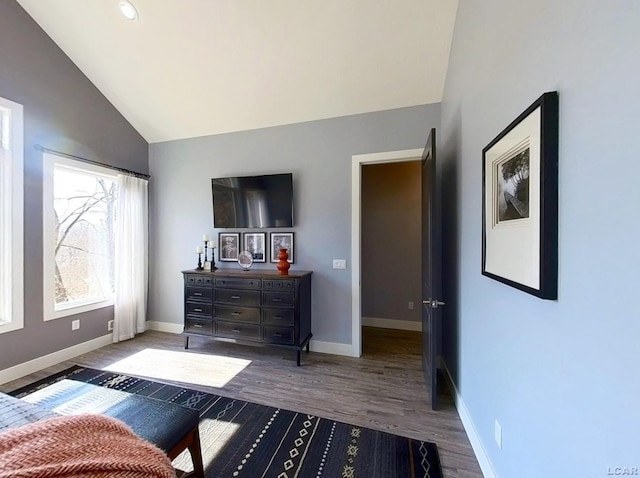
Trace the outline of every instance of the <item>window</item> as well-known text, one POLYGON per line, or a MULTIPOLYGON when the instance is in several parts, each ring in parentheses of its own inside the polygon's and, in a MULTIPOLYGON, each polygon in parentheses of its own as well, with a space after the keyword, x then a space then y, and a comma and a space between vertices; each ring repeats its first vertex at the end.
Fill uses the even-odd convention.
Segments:
POLYGON ((0 333, 21 329, 23 325, 24 290, 23 275, 23 111, 23 106, 0 97, 0 333))
POLYGON ((112 305, 114 294, 114 233, 118 187, 117 178, 112 170, 45 153, 44 158, 44 266, 44 318, 49 320, 112 305))

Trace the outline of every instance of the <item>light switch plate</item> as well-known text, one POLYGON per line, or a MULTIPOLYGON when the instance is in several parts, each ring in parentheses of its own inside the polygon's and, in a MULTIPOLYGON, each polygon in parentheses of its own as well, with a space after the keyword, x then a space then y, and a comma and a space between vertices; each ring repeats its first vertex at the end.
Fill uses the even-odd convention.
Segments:
POLYGON ((334 259, 333 262, 333 269, 346 269, 346 260, 342 259, 334 259))

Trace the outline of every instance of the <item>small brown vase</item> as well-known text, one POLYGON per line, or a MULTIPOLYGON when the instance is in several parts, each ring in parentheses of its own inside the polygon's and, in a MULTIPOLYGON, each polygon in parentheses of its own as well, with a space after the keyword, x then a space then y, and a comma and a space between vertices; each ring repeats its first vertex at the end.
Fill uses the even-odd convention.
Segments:
POLYGON ((288 271, 290 267, 290 263, 288 261, 288 253, 286 248, 280 248, 280 251, 278 255, 279 262, 277 264, 277 268, 280 275, 288 275, 288 271))

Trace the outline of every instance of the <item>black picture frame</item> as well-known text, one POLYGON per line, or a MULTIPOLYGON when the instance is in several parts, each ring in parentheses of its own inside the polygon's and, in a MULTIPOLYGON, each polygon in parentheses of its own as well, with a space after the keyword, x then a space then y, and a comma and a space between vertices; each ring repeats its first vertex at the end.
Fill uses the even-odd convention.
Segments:
POLYGON ((542 299, 557 300, 558 242, 558 159, 559 121, 558 92, 546 92, 532 104, 482 150, 482 274, 493 279, 542 299))
POLYGON ((243 246, 242 250, 246 250, 252 254, 254 264, 255 263, 262 263, 266 262, 267 252, 266 232, 258 232, 256 233, 252 232, 243 234, 243 246))
POLYGON ((288 258, 287 262, 294 263, 294 232, 270 232, 270 262, 275 263, 279 262, 278 256, 280 247, 284 244, 288 250, 288 258))
POLYGON ((219 240, 218 251, 220 262, 237 262, 239 252, 241 251, 240 242, 240 233, 234 233, 220 232, 218 236, 219 240))

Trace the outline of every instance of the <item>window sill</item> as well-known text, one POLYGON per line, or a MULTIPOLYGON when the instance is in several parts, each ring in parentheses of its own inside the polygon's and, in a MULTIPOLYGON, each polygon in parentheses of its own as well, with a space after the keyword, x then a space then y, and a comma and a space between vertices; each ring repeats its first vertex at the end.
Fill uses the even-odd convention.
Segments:
POLYGON ((46 312, 44 317, 44 321, 54 320, 99 309, 112 306, 114 305, 114 299, 106 299, 80 305, 69 305, 61 309, 46 312))

